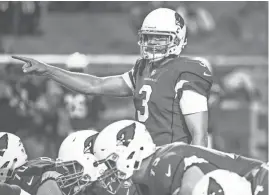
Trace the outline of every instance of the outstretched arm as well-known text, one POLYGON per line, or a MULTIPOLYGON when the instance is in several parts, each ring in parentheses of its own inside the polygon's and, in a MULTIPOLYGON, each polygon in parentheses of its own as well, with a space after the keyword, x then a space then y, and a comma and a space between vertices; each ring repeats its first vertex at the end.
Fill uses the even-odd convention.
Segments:
POLYGON ((100 95, 117 96, 121 97, 128 96, 132 95, 132 91, 128 86, 121 75, 104 77, 99 77, 87 74, 68 71, 65 70, 57 67, 52 66, 48 66, 48 70, 46 75, 50 78, 63 85, 70 89, 74 90, 81 93, 92 95, 100 95))
POLYGON ((47 77, 52 79, 70 89, 76 91, 80 93, 91 95, 102 95, 124 97, 132 95, 132 91, 123 78, 122 75, 113 76, 105 77, 99 77, 87 74, 73 72, 49 65, 43 62, 38 61, 33 59, 19 56, 11 56, 15 59, 23 61, 25 63, 22 68, 24 73, 40 75, 48 76, 47 77))

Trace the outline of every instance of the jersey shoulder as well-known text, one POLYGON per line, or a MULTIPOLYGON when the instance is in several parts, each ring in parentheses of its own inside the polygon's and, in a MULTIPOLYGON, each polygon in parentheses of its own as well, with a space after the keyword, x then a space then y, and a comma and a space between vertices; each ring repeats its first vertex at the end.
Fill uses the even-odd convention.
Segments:
POLYGON ((42 181, 42 174, 45 172, 50 170, 50 169, 54 170, 54 162, 52 159, 44 157, 40 157, 42 158, 35 159, 27 162, 23 165, 15 170, 12 178, 8 180, 8 182, 7 183, 15 185, 17 185, 25 191, 31 194, 35 194, 42 181))
POLYGON ((213 82, 212 75, 212 74, 207 66, 201 60, 197 59, 193 59, 185 57, 178 57, 180 58, 175 58, 169 65, 172 69, 173 70, 176 81, 176 90, 180 89, 180 93, 178 97, 180 97, 181 91, 188 90, 192 90, 198 92, 198 93, 207 97, 209 96, 210 90, 213 82))
POLYGON ((173 175, 178 167, 178 165, 181 161, 181 157, 183 157, 180 155, 181 151, 180 147, 178 146, 182 143, 178 144, 172 143, 174 144, 168 144, 164 146, 161 146, 159 150, 157 152, 151 164, 152 169, 154 169, 156 174, 154 175, 160 175, 165 176, 168 178, 173 177, 173 175))
POLYGON ((182 163, 182 159, 181 150, 180 144, 176 143, 166 145, 160 147, 151 163, 150 168, 150 179, 149 179, 153 186, 153 191, 157 194, 173 194, 181 184, 181 179, 184 173, 184 163, 182 163))
POLYGON ((179 74, 189 73, 190 74, 194 74, 201 77, 201 78, 209 81, 212 82, 212 77, 211 66, 208 60, 207 60, 203 58, 196 57, 192 58, 188 57, 180 57, 173 59, 171 63, 172 68, 179 74))
POLYGON ((147 64, 147 60, 146 60, 142 58, 138 58, 135 63, 134 67, 133 68, 133 75, 135 79, 137 75, 138 74, 141 76, 147 64))

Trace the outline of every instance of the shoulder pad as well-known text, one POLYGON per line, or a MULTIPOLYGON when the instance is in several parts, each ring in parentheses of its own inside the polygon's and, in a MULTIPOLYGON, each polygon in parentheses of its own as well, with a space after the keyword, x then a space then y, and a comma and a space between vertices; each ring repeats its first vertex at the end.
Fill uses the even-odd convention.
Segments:
POLYGON ((204 72, 201 71, 204 71, 206 67, 211 73, 211 66, 208 60, 207 60, 203 58, 195 57, 197 58, 180 57, 175 59, 173 63, 176 69, 177 69, 181 72, 186 72, 199 73, 199 74, 204 72))
POLYGON ((136 62, 134 68, 134 74, 133 74, 135 78, 138 72, 140 76, 141 76, 146 66, 146 60, 141 58, 139 58, 136 62))

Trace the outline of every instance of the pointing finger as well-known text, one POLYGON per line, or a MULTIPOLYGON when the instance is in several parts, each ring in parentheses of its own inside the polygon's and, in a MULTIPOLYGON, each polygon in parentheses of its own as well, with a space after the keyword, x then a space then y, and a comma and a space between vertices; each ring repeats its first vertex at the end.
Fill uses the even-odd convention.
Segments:
POLYGON ((28 62, 32 62, 33 60, 33 59, 25 57, 19 56, 10 56, 14 59, 21 60, 21 61, 28 62))

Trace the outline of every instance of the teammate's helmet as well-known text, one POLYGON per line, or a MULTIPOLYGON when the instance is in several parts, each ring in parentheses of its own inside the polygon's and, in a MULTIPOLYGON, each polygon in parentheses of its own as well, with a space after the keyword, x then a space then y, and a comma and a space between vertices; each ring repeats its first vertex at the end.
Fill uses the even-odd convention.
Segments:
POLYGON ((4 182, 9 178, 11 177, 14 170, 19 167, 26 163, 28 157, 25 151, 25 149, 21 140, 19 137, 13 134, 4 132, 0 132, 0 182, 4 182))
POLYGON ((138 44, 140 45, 140 50, 142 58, 146 59, 150 59, 156 61, 161 59, 170 55, 174 55, 178 56, 181 52, 184 47, 187 43, 186 34, 186 26, 184 20, 176 11, 166 8, 159 8, 149 13, 144 20, 142 26, 140 31, 139 29, 139 40, 138 44))
POLYGON ((97 158, 99 163, 105 163, 109 169, 103 175, 103 187, 107 189, 110 193, 115 194, 120 187, 128 187, 129 182, 130 182, 129 178, 133 175, 134 171, 140 169, 141 163, 143 160, 153 154, 156 150, 156 146, 153 141, 149 133, 144 125, 138 122, 131 120, 122 120, 113 123, 108 126, 100 132, 96 140, 94 147, 94 153, 97 158))
POLYGON ((72 194, 72 195, 76 194, 82 190, 86 187, 92 184, 92 182, 96 181, 101 174, 101 173, 105 171, 106 169, 105 165, 99 165, 98 167, 94 167, 94 163, 96 159, 93 154, 93 145, 96 138, 99 132, 92 130, 82 130, 70 134, 62 143, 59 150, 58 158, 56 162, 56 167, 64 170, 64 174, 57 178, 57 182, 63 193, 66 195, 72 194))
POLYGON ((219 169, 211 172, 207 174, 201 179, 200 179, 193 190, 192 195, 208 195, 212 194, 219 195, 251 195, 251 186, 249 182, 244 178, 233 172, 228 171, 219 169))

